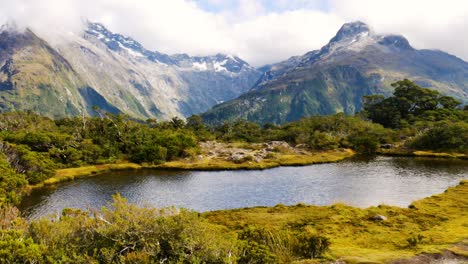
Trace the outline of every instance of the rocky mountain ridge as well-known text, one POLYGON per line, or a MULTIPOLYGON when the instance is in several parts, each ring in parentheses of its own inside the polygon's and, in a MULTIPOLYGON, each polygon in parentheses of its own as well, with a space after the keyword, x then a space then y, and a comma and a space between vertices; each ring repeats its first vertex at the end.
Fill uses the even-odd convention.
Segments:
POLYGON ((23 110, 33 110, 52 117, 60 117, 81 114, 95 114, 93 106, 97 106, 106 111, 115 113, 122 112, 137 118, 153 118, 166 119, 176 116, 182 117, 205 111, 215 104, 234 98, 250 89, 260 75, 258 71, 236 56, 221 54, 210 56, 198 56, 192 57, 186 54, 169 55, 145 49, 139 42, 129 37, 114 33, 100 23, 88 23, 87 28, 81 35, 71 34, 63 34, 57 44, 53 45, 28 29, 23 32, 11 28, 3 27, 0 34, 0 111, 23 110))
POLYGON ((202 116, 207 122, 218 123, 226 120, 245 119, 261 123, 282 123, 299 119, 304 116, 330 114, 341 112, 353 114, 361 109, 361 99, 363 95, 376 94, 390 95, 393 89, 390 84, 405 78, 411 79, 423 87, 432 88, 468 103, 468 63, 452 55, 436 50, 418 50, 412 47, 403 36, 391 34, 385 35, 375 34, 366 23, 359 22, 345 23, 334 37, 322 49, 309 52, 302 56, 296 56, 279 63, 264 67, 265 72, 250 91, 234 100, 217 105, 202 116))

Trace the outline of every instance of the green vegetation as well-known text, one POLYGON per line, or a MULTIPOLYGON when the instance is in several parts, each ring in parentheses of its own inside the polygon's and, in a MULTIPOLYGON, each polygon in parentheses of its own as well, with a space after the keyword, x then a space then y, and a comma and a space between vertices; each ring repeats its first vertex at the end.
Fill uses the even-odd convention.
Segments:
POLYGON ((388 98, 378 95, 364 96, 364 108, 366 113, 373 122, 380 123, 386 127, 399 128, 414 124, 418 121, 467 121, 468 115, 465 111, 459 110, 455 108, 462 103, 451 97, 441 95, 438 91, 420 87, 409 80, 406 79, 392 84, 395 89, 393 95, 388 98))
MULTIPOLYGON (((315 257, 321 255, 329 260, 342 260, 348 263, 380 263, 401 258, 407 258, 423 252, 430 253, 436 253, 446 249, 451 250, 460 255, 467 254, 468 234, 468 181, 463 181, 457 186, 449 189, 442 194, 435 195, 415 202, 407 208, 382 205, 365 209, 356 208, 342 204, 337 204, 330 206, 311 206, 300 204, 293 206, 278 205, 274 207, 261 207, 219 211, 205 213, 206 218, 211 222, 224 226, 235 232, 242 232, 247 228, 260 228, 272 233, 285 231, 300 234, 309 238, 305 240, 310 243, 308 253, 318 252, 315 257), (376 215, 386 216, 387 220, 375 220, 376 215), (329 250, 318 250, 322 247, 329 250), (453 245, 460 242, 458 246, 453 245)), ((302 255, 306 258, 314 257, 313 255, 306 256, 302 255)))
POLYGON ((286 153, 280 153, 274 154, 261 161, 257 162, 252 160, 252 157, 248 156, 239 161, 230 161, 225 158, 209 157, 194 160, 183 160, 171 161, 155 166, 156 168, 171 169, 194 170, 240 170, 238 169, 254 170, 271 168, 281 166, 295 166, 315 164, 337 162, 353 156, 355 152, 349 149, 340 149, 338 150, 332 150, 316 152, 309 152, 304 154, 286 153))
POLYGON ((27 184, 34 185, 51 184, 90 174, 125 168, 206 169, 261 169, 284 165, 301 165, 337 161, 352 155, 354 151, 365 154, 379 153, 398 155, 422 155, 466 158, 468 151, 467 109, 456 108, 459 102, 450 97, 442 96, 438 92, 422 88, 407 80, 394 83, 395 95, 386 99, 380 96, 368 96, 364 98, 365 111, 355 116, 340 114, 329 116, 313 116, 279 126, 272 124, 261 125, 243 120, 228 122, 215 126, 206 125, 200 116, 192 116, 185 121, 177 117, 167 121, 159 121, 152 119, 141 121, 122 114, 112 114, 95 107, 96 117, 78 117, 53 120, 36 114, 30 111, 4 113, 0 115, 0 147, 3 176, 0 181, 0 201, 18 202, 27 184), (232 144, 239 144, 246 148, 259 148, 258 144, 280 141, 299 147, 294 151, 276 146, 260 159, 248 155, 232 161, 226 156, 208 156, 198 143, 212 140, 232 144), (381 144, 389 145, 390 149, 380 149, 381 144))
POLYGON ((381 124, 386 127, 397 129, 401 135, 412 137, 406 142, 407 147, 415 149, 448 152, 468 153, 468 112, 466 107, 461 108, 460 102, 451 97, 441 95, 438 91, 423 88, 406 79, 392 84, 395 88, 393 96, 386 98, 380 95, 364 96, 364 110, 362 114, 367 117, 372 121, 381 124))
MULTIPOLYGON (((32 185, 52 184, 82 176, 120 169, 159 168, 174 169, 261 169, 284 165, 300 165, 338 161, 351 156, 356 152, 364 154, 382 153, 392 155, 406 155, 468 158, 468 109, 460 107, 458 101, 405 80, 395 83, 395 94, 387 99, 380 96, 368 96, 364 98, 364 111, 355 116, 340 114, 329 116, 312 116, 279 126, 272 124, 260 125, 243 120, 228 122, 215 126, 206 125, 200 116, 192 116, 185 121, 177 117, 169 121, 137 120, 125 115, 107 113, 97 108, 95 117, 78 117, 53 120, 30 112, 13 112, 0 114, 0 262, 51 263, 94 263, 144 263, 164 260, 173 263, 290 263, 297 260, 315 258, 335 259, 342 257, 350 261, 379 261, 441 250, 468 236, 466 223, 468 198, 466 182, 442 195, 436 196, 414 203, 410 209, 382 206, 363 210, 343 205, 319 207, 301 205, 290 207, 257 208, 208 213, 201 216, 196 213, 172 209, 162 210, 136 207, 128 204, 120 197, 116 197, 113 206, 98 212, 85 212, 66 210, 58 221, 40 220, 27 224, 14 207, 32 185), (211 155, 210 142, 217 141, 223 148, 220 155, 211 155), (386 215, 390 219, 380 222, 370 221, 369 217, 376 214, 386 215), (234 159, 233 154, 225 149, 236 149, 249 154, 234 159)), ((465 254, 463 247, 456 247, 456 251, 465 254)))
POLYGON ((7 201, 19 201, 12 198, 12 192, 21 193, 23 188, 26 184, 39 184, 57 175, 57 170, 67 168, 110 163, 120 163, 124 161, 130 161, 138 163, 159 164, 166 161, 194 155, 198 152, 198 140, 194 134, 193 130, 178 126, 174 121, 157 123, 148 121, 147 123, 137 121, 123 115, 117 115, 105 113, 96 108, 98 117, 79 117, 54 120, 37 115, 31 112, 13 112, 0 114, 0 127, 1 173, 0 186, 6 186, 0 190, 0 199, 7 201))
POLYGON ((355 149, 361 152, 373 152, 380 143, 389 143, 395 141, 397 136, 391 129, 385 129, 380 125, 365 121, 358 117, 350 117, 340 114, 334 116, 310 117, 283 126, 267 125, 263 127, 256 124, 244 121, 223 124, 216 127, 205 126, 198 116, 191 117, 186 122, 178 118, 161 122, 150 119, 143 122, 124 115, 106 113, 96 108, 97 117, 77 117, 54 120, 29 112, 14 112, 0 114, 0 149, 3 154, 0 158, 5 164, 5 175, 12 175, 8 170, 13 170, 20 180, 14 185, 5 179, 0 182, 6 188, 0 192, 1 200, 18 201, 19 194, 14 200, 9 193, 13 192, 22 193, 25 185, 51 184, 83 175, 123 168, 140 168, 209 169, 260 169, 284 165, 300 165, 338 161, 354 154, 349 149, 355 149), (272 150, 260 161, 248 155, 240 160, 230 160, 226 157, 209 158, 206 154, 201 159, 199 141, 215 140, 229 144, 243 144, 248 148, 255 144, 273 141, 284 141, 294 146, 301 146, 301 151, 294 152, 278 147, 272 150))
POLYGON ((173 208, 160 209, 134 206, 117 194, 112 204, 97 211, 65 209, 59 217, 45 218, 28 222, 19 216, 18 209, 4 205, 0 210, 0 263, 7 263, 216 263, 313 263, 305 260, 333 261, 338 259, 352 263, 379 263, 399 258, 410 257, 422 252, 436 253, 446 249, 460 255, 467 255, 466 242, 462 241, 468 237, 468 182, 464 181, 443 193, 415 202, 408 208, 401 208, 384 205, 363 209, 337 204, 330 206, 308 206, 301 204, 289 206, 262 207, 210 212, 204 214, 173 208), (374 215, 386 215, 386 220, 375 220, 374 215))
POLYGON ((161 262, 176 263, 228 263, 236 257, 235 237, 231 234, 223 232, 223 228, 209 223, 193 212, 171 208, 164 209, 140 208, 126 203, 124 199, 117 195, 114 199, 114 203, 109 207, 95 212, 86 212, 70 209, 64 210, 59 220, 43 219, 29 223, 19 217, 17 211, 9 207, 0 210, 0 215, 4 216, 0 231, 2 237, 0 251, 0 263, 157 263, 161 262))

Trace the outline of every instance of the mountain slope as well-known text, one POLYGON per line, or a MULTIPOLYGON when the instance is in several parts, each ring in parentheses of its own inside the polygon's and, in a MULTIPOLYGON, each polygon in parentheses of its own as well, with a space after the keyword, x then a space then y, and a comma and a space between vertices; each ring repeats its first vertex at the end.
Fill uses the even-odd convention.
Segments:
POLYGON ((62 34, 54 46, 37 36, 30 30, 20 32, 11 28, 2 28, 0 36, 0 111, 30 109, 52 117, 69 116, 81 113, 92 114, 94 105, 112 113, 123 112, 138 118, 154 117, 167 119, 176 116, 187 116, 205 111, 215 104, 235 98, 248 90, 260 76, 259 72, 237 57, 221 54, 205 57, 191 57, 185 54, 169 55, 147 50, 135 40, 109 31, 102 24, 90 23, 82 35, 62 34))
POLYGON ((54 116, 74 115, 79 114, 79 110, 82 106, 83 102, 80 97, 79 88, 84 87, 85 85, 69 63, 49 45, 34 34, 28 30, 23 33, 18 33, 13 30, 5 30, 0 33, 0 79, 0 111, 23 110, 33 110, 39 113, 54 116))
POLYGON ((250 91, 236 99, 216 106, 204 114, 203 118, 208 122, 213 123, 242 118, 261 123, 282 123, 298 119, 304 116, 318 114, 330 114, 341 112, 352 114, 361 109, 361 96, 369 94, 391 94, 392 90, 391 83, 401 79, 408 78, 425 87, 436 89, 443 93, 453 96, 468 103, 468 63, 456 57, 440 51, 414 49, 404 37, 397 35, 378 35, 373 33, 366 24, 360 22, 346 23, 328 44, 319 50, 310 52, 300 57, 293 57, 286 61, 266 67, 267 70, 250 91))

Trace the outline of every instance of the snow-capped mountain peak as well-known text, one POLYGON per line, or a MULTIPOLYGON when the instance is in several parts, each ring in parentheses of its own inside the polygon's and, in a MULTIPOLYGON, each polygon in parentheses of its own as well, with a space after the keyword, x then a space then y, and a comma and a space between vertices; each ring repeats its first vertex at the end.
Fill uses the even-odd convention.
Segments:
POLYGON ((136 57, 144 57, 151 61, 158 63, 169 64, 174 64, 174 62, 170 59, 168 55, 163 54, 156 51, 151 51, 146 49, 137 41, 130 37, 119 34, 116 34, 107 29, 103 24, 98 23, 94 23, 88 22, 88 27, 84 32, 95 37, 106 45, 110 49, 114 51, 120 51, 124 50, 126 52, 130 55, 136 57))
POLYGON ((330 42, 337 42, 343 40, 343 39, 354 38, 361 36, 367 36, 371 34, 371 30, 369 26, 366 24, 360 21, 354 21, 356 22, 345 23, 340 29, 337 33, 334 38, 332 38, 330 42))
POLYGON ((238 57, 231 54, 223 54, 219 53, 211 56, 190 56, 186 54, 179 54, 169 55, 154 51, 147 50, 137 41, 130 37, 114 33, 109 30, 103 25, 99 23, 88 23, 88 27, 84 33, 94 36, 110 49, 114 51, 124 51, 131 56, 136 57, 143 57, 153 62, 180 67, 186 70, 205 71, 211 71, 230 74, 236 74, 245 69, 254 70, 249 64, 238 57))
POLYGON ((126 113, 134 117, 143 119, 150 117, 165 119, 187 116, 205 111, 215 104, 235 98, 252 87, 261 73, 234 55, 219 54, 208 56, 190 56, 186 54, 169 55, 147 49, 134 38, 112 32, 104 24, 88 22, 82 34, 70 34, 63 32, 55 34, 37 35, 30 30, 8 30, 8 25, 0 27, 0 64, 0 87, 1 105, 10 107, 2 110, 29 109, 39 109, 40 113, 55 117, 74 115, 78 113, 94 114, 92 107, 97 106, 106 111, 113 113, 126 113), (28 91, 28 100, 23 98, 16 91, 28 91), (61 41, 54 41, 57 36, 61 41))

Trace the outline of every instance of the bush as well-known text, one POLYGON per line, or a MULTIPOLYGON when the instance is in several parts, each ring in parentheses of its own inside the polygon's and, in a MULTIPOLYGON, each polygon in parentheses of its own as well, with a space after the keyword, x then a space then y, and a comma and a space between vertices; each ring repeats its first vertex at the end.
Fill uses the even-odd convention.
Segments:
POLYGON ((337 139, 337 138, 334 137, 327 133, 318 131, 314 131, 310 138, 309 145, 312 149, 324 150, 328 150, 335 149, 339 147, 339 143, 337 139))
POLYGON ((422 134, 415 138, 411 145, 412 147, 420 149, 432 150, 447 151, 456 151, 464 153, 468 153, 468 123, 464 122, 459 122, 455 123, 439 123, 434 127, 428 129, 422 134))
POLYGON ((240 250, 239 263, 247 263, 251 264, 262 263, 275 263, 277 258, 275 254, 273 254, 269 246, 269 233, 264 229, 257 228, 249 226, 242 231, 239 235, 241 249, 240 250))
POLYGON ((0 207, 0 263, 38 263, 41 258, 41 252, 43 249, 40 245, 36 244, 28 235, 27 230, 27 225, 25 220, 19 217, 19 210, 9 206, 4 207, 0 207))
POLYGON ((359 132, 352 134, 348 137, 348 141, 350 142, 353 149, 360 153, 367 154, 372 154, 376 152, 378 148, 380 143, 378 139, 375 135, 369 134, 365 132, 359 132))
POLYGON ((148 162, 155 164, 157 164, 161 163, 165 161, 167 156, 167 149, 163 147, 156 145, 141 145, 131 154, 130 159, 133 162, 139 163, 148 162))
POLYGON ((329 250, 330 240, 326 237, 318 235, 311 234, 306 232, 301 234, 298 239, 299 240, 298 247, 298 252, 300 256, 307 258, 319 258, 323 256, 323 254, 329 250))
POLYGON ((55 174, 55 170, 57 166, 50 158, 49 153, 44 153, 31 151, 28 147, 20 145, 14 147, 17 152, 19 157, 19 161, 20 171, 24 171, 27 179, 29 183, 35 184, 40 182, 51 177, 55 174))
POLYGON ((25 175, 17 173, 15 171, 8 163, 4 154, 0 153, 0 207, 4 203, 11 203, 15 204, 19 203, 21 194, 21 188, 27 184, 27 179, 26 181, 25 175))
POLYGON ((424 238, 425 237, 419 234, 416 236, 412 236, 406 240, 408 244, 408 247, 413 248, 417 247, 422 241, 424 238))
POLYGON ((221 228, 211 224, 200 218, 199 214, 173 208, 162 209, 148 208, 141 208, 127 203, 125 199, 116 194, 111 206, 89 216, 88 213, 77 210, 66 210, 58 221, 51 221, 47 219, 32 221, 30 228, 30 238, 43 249, 42 255, 47 262, 56 263, 153 263, 159 262, 174 263, 231 263, 235 261, 237 253, 234 237, 229 234, 225 234, 221 228))

